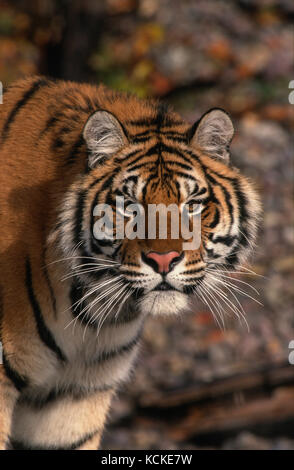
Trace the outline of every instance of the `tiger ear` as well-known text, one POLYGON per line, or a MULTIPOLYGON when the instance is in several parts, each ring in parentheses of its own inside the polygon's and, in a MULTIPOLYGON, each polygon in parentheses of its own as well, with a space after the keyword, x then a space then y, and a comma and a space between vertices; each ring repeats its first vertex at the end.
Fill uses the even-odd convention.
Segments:
POLYGON ((89 151, 88 163, 90 168, 92 168, 103 159, 112 156, 127 144, 127 138, 122 126, 115 116, 107 111, 101 110, 96 112, 90 116, 83 130, 83 137, 89 151))
POLYGON ((191 145, 201 150, 206 154, 212 157, 228 162, 229 160, 229 146, 234 134, 234 128, 230 117, 224 110, 217 108, 213 108, 202 116, 192 127, 189 132, 188 135, 191 145))

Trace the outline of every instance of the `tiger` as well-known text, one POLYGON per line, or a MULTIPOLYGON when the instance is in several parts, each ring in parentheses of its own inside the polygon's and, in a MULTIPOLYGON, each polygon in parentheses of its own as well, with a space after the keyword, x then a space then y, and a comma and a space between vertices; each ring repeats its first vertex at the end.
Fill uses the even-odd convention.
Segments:
MULTIPOLYGON (((231 164, 230 147, 235 128, 228 113, 220 108, 212 108, 193 124, 187 122, 168 105, 155 98, 141 99, 128 92, 112 90, 102 84, 78 83, 34 76, 16 81, 5 90, 0 118, 0 206, 1 222, 0 251, 0 327, 3 358, 0 370, 0 450, 94 450, 100 448, 102 435, 114 395, 128 379, 135 365, 146 320, 150 317, 180 314, 191 309, 191 301, 213 282, 213 276, 219 269, 234 271, 245 262, 255 243, 261 209, 260 199, 253 183, 231 164), (152 238, 94 236, 93 228, 99 217, 94 212, 98 204, 108 204, 116 214, 114 200, 118 196, 147 208, 151 204, 176 204, 180 211, 183 203, 201 208, 201 239, 198 248, 183 250, 183 236, 172 237, 169 229, 166 238, 152 238)), ((123 214, 124 225, 131 219, 127 210, 123 214)))

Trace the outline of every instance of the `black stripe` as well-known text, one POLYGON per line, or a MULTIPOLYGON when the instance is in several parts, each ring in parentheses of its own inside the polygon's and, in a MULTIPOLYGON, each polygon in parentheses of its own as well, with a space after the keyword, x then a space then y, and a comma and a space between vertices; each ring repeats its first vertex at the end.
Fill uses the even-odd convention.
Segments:
POLYGON ((116 168, 112 173, 110 177, 105 181, 100 189, 101 192, 109 188, 113 182, 114 178, 116 175, 120 170, 120 168, 116 168))
POLYGON ((80 135, 74 144, 68 157, 67 158, 67 162, 70 166, 71 165, 75 162, 77 157, 79 154, 79 152, 84 144, 84 140, 82 135, 80 135))
MULTIPOLYGON (((88 323, 90 318, 89 317, 87 309, 85 309, 86 305, 85 301, 79 303, 85 293, 85 289, 84 287, 78 278, 75 278, 71 285, 70 294, 71 306, 72 304, 71 311, 73 316, 82 324, 88 325, 89 327, 97 329, 97 322, 88 323)), ((86 273, 87 277, 92 277, 96 282, 100 278, 105 275, 111 275, 115 276, 117 274, 113 268, 105 268, 93 273, 86 273)))
POLYGON ((62 148, 64 146, 64 142, 60 137, 56 137, 51 143, 51 149, 53 152, 58 150, 62 148))
POLYGON ((84 389, 84 390, 79 389, 76 385, 70 385, 65 388, 60 390, 52 389, 45 395, 36 396, 22 395, 19 402, 30 406, 35 409, 39 410, 57 401, 65 398, 69 398, 73 401, 77 401, 82 400, 87 397, 91 396, 97 393, 101 393, 112 390, 114 386, 107 385, 88 390, 84 389))
MULTIPOLYGON (((153 125, 153 126, 157 126, 158 124, 158 116, 154 117, 156 118, 145 117, 147 118, 142 118, 135 120, 127 120, 126 125, 140 126, 144 126, 149 127, 153 125)), ((170 127, 184 124, 184 122, 179 120, 174 119, 167 115, 164 116, 164 121, 163 126, 166 127, 170 127)))
POLYGON ((115 242, 114 240, 110 240, 106 238, 102 239, 98 238, 100 239, 96 239, 96 243, 102 247, 113 247, 113 246, 115 242))
POLYGON ((185 153, 189 155, 194 161, 198 163, 200 167, 204 174, 207 172, 205 171, 209 168, 206 166, 205 167, 203 163, 200 159, 200 157, 191 150, 189 149, 185 149, 185 153))
POLYGON ((136 137, 132 139, 132 143, 134 144, 139 143, 144 143, 150 140, 156 136, 154 134, 150 134, 152 135, 141 137, 136 137))
POLYGON ((83 218, 84 206, 87 193, 87 191, 85 190, 80 190, 78 197, 76 209, 75 220, 75 227, 74 231, 75 237, 75 245, 79 244, 79 242, 83 240, 82 234, 83 230, 83 218))
POLYGON ((114 162, 120 165, 121 165, 122 161, 124 161, 124 162, 130 158, 136 155, 140 152, 142 152, 142 149, 137 149, 131 152, 127 155, 122 158, 116 157, 114 160, 114 162))
MULTIPOLYGON (((71 309, 73 317, 74 317, 82 324, 87 325, 91 328, 97 329, 97 322, 93 323, 89 321, 88 311, 86 309, 82 314, 81 312, 85 309, 86 305, 85 301, 78 304, 85 292, 84 288, 80 282, 76 278, 71 286, 70 293, 71 305, 72 305, 71 309)), ((104 270, 101 271, 105 274, 104 270)), ((100 271, 98 274, 100 275, 100 271)))
POLYGON ((165 163, 167 165, 174 166, 176 165, 183 169, 185 169, 189 171, 191 171, 193 170, 192 166, 189 166, 185 164, 178 161, 168 160, 166 160, 165 163))
POLYGON ((95 195, 95 198, 94 198, 91 206, 90 221, 91 238, 90 239, 91 251, 95 253, 96 254, 100 254, 102 253, 101 249, 100 249, 96 239, 94 236, 93 230, 94 226, 94 209, 97 204, 98 196, 98 191, 95 195))
POLYGON ((44 79, 38 79, 24 94, 22 98, 16 103, 9 116, 3 128, 2 138, 4 142, 7 137, 9 130, 9 129, 11 125, 15 119, 17 114, 20 110, 33 96, 42 86, 48 85, 48 80, 44 79))
POLYGON ((63 446, 64 447, 52 446, 38 446, 40 445, 35 446, 31 446, 22 442, 17 440, 11 439, 11 443, 13 450, 58 450, 74 450, 78 448, 87 442, 87 441, 91 439, 100 432, 101 432, 101 429, 98 429, 92 433, 88 434, 83 438, 71 444, 63 446))
POLYGON ((125 262, 124 265, 129 266, 136 267, 140 268, 140 264, 132 262, 125 262))
POLYGON ((158 167, 154 166, 154 161, 151 161, 147 160, 147 161, 140 164, 138 164, 134 166, 127 169, 128 172, 130 172, 144 167, 152 165, 149 169, 149 171, 157 170, 157 168, 158 167))
POLYGON ((157 124, 156 122, 157 131, 159 132, 162 126, 163 125, 164 125, 166 119, 169 120, 171 120, 170 119, 167 113, 168 113, 169 108, 167 104, 168 103, 160 102, 158 106, 157 107, 157 124))
POLYGON ((236 263, 238 263, 239 259, 238 260, 238 255, 237 253, 233 253, 233 254, 228 255, 225 260, 228 265, 234 267, 235 267, 236 263))
POLYGON ((33 311, 39 335, 40 338, 47 347, 53 351, 59 360, 64 361, 67 359, 59 347, 56 343, 50 331, 46 325, 43 318, 41 310, 33 289, 32 278, 31 266, 29 258, 27 258, 26 263, 26 287, 31 306, 33 311))
MULTIPOLYGON (((138 137, 144 137, 148 135, 153 134, 155 137, 157 133, 156 130, 157 129, 148 129, 148 130, 138 133, 131 135, 129 135, 129 136, 131 140, 138 137)), ((181 132, 170 130, 166 131, 162 131, 161 129, 160 134, 166 137, 172 136, 173 137, 181 137, 184 139, 183 135, 181 132)))
POLYGON ((193 190, 193 194, 194 192, 196 193, 198 197, 203 194, 207 192, 207 188, 203 187, 200 191, 198 191, 198 187, 197 182, 194 189, 193 190))
MULTIPOLYGON (((129 166, 135 163, 142 158, 154 155, 160 151, 162 152, 162 151, 172 155, 176 155, 191 165, 193 165, 191 159, 186 156, 183 152, 178 149, 174 147, 169 146, 161 142, 160 144, 158 143, 154 145, 146 152, 135 159, 128 163, 128 169, 132 169, 129 166)), ((190 156, 190 152, 186 152, 189 154, 190 156)))
MULTIPOLYGON (((68 110, 70 110, 75 111, 79 113, 88 114, 91 112, 93 112, 93 110, 92 106, 87 108, 76 104, 74 105, 69 105, 68 103, 64 103, 64 107, 65 105, 68 110)), ((72 96, 71 95, 69 99, 72 100, 72 96)))
MULTIPOLYGON (((185 281, 188 283, 189 281, 189 284, 192 280, 192 282, 196 282, 203 278, 205 275, 203 275, 198 277, 194 277, 190 278, 190 277, 185 281)), ((187 285, 186 283, 185 287, 187 287, 187 285)))
MULTIPOLYGON (((207 173, 206 175, 207 179, 211 181, 214 185, 218 185, 221 189, 223 191, 228 209, 231 219, 231 227, 234 223, 234 210, 233 206, 231 202, 231 196, 228 191, 226 187, 214 178, 211 174, 207 173)), ((216 200, 220 205, 220 201, 215 196, 216 200)))
POLYGON ((236 236, 224 235, 226 236, 216 236, 214 239, 214 234, 210 233, 209 238, 213 243, 221 243, 227 246, 231 246, 238 237, 236 236))
POLYGON ((194 177, 190 175, 183 172, 173 170, 173 175, 180 176, 195 182, 196 181, 194 177))
POLYGON ((170 135, 166 135, 166 136, 168 140, 172 140, 173 142, 182 143, 186 143, 187 141, 188 140, 184 137, 178 137, 170 135))
MULTIPOLYGON (((129 171, 129 166, 132 165, 138 161, 139 161, 144 158, 149 156, 149 151, 145 153, 143 153, 130 162, 129 162, 127 167, 129 171)), ((152 151, 151 156, 153 153, 152 151)), ((154 147, 151 148, 154 149, 154 147)), ((148 162, 150 161, 148 160, 147 160, 148 162)))
POLYGON ((217 254, 216 255, 213 249, 205 248, 207 254, 209 258, 211 258, 216 259, 221 257, 223 255, 217 254))
POLYGON ((21 375, 14 369, 13 369, 8 360, 3 350, 3 364, 6 375, 11 381, 14 385, 17 390, 21 391, 27 386, 29 382, 27 378, 21 375))
MULTIPOLYGON (((154 133, 148 136, 136 137, 132 139, 132 143, 136 144, 137 143, 145 143, 152 139, 152 138, 156 138, 156 134, 154 133)), ((163 135, 169 140, 179 143, 186 143, 187 141, 187 139, 183 137, 178 137, 170 135, 165 134, 161 132, 160 135, 162 134, 163 135)))
POLYGON ((239 182, 235 179, 232 184, 233 184, 238 204, 239 213, 239 217, 243 233, 240 232, 239 237, 239 243, 243 246, 248 246, 249 244, 248 239, 250 236, 247 226, 248 218, 249 220, 249 215, 246 206, 248 202, 247 197, 244 193, 240 188, 239 182))
MULTIPOLYGON (((119 271, 130 276, 130 277, 134 276, 132 277, 139 276, 145 276, 143 277, 149 276, 144 273, 135 271, 130 271, 126 269, 122 269, 119 271)), ((135 266, 137 266, 136 264, 135 266)))
POLYGON ((46 248, 44 248, 43 252, 44 270, 45 279, 46 279, 51 298, 52 306, 54 312, 55 318, 57 317, 56 300, 56 299, 52 285, 47 267, 46 262, 46 248))
POLYGON ((138 180, 138 176, 136 175, 132 175, 124 179, 124 183, 127 184, 129 183, 127 182, 134 182, 132 183, 137 184, 138 180))
POLYGON ((48 119, 45 126, 40 133, 39 138, 41 138, 58 122, 60 117, 63 117, 64 119, 64 115, 60 113, 57 114, 59 115, 52 116, 48 119))
MULTIPOLYGON (((249 218, 248 212, 246 206, 247 202, 247 197, 244 193, 240 187, 239 181, 234 177, 230 177, 220 174, 214 170, 209 169, 213 174, 218 177, 230 181, 233 187, 237 200, 239 212, 239 217, 242 228, 242 232, 239 236, 239 241, 240 245, 244 246, 248 246, 248 240, 246 239, 250 237, 246 224, 249 218)), ((235 255, 233 262, 235 262, 237 258, 235 255)))
POLYGON ((209 223, 209 228, 215 228, 219 223, 220 219, 220 215, 218 207, 216 205, 214 206, 215 212, 214 217, 211 223, 210 225, 209 223))
MULTIPOLYGON (((188 270, 184 272, 185 276, 187 273, 188 275, 193 274, 195 274, 204 270, 204 267, 200 267, 202 268, 197 268, 188 270)), ((189 280, 190 282, 190 279, 189 280)))
POLYGON ((94 358, 89 363, 88 361, 88 365, 101 364, 99 363, 105 362, 116 357, 120 355, 131 351, 138 343, 141 337, 142 327, 141 327, 138 334, 137 334, 135 338, 128 343, 114 350, 106 352, 102 352, 96 359, 94 358))
POLYGON ((85 306, 84 302, 83 302, 78 305, 77 304, 81 299, 84 293, 84 289, 82 285, 76 280, 72 283, 70 291, 71 306, 71 309, 73 316, 79 319, 79 321, 83 322, 84 317, 87 312, 85 311, 84 315, 80 315, 81 311, 83 310, 85 306))

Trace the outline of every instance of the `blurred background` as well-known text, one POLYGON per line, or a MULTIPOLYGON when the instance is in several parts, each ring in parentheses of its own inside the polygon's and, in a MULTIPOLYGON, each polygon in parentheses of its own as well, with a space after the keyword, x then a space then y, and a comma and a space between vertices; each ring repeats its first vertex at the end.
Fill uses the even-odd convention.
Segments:
POLYGON ((0 79, 4 86, 23 76, 37 73, 76 81, 103 82, 113 88, 133 91, 141 97, 157 96, 168 102, 189 121, 193 122, 210 107, 222 107, 231 113, 237 129, 232 148, 233 162, 255 180, 262 196, 264 211, 258 245, 249 267, 256 273, 240 278, 258 290, 259 295, 245 285, 240 285, 251 296, 255 297, 262 305, 245 296, 239 296, 251 331, 228 310, 224 332, 216 325, 207 306, 198 304, 191 314, 178 318, 149 319, 140 357, 131 381, 116 397, 102 447, 107 449, 294 449, 294 366, 289 363, 289 342, 294 339, 294 255, 293 152, 294 106, 289 104, 289 82, 294 79, 294 0, 70 0, 2 0, 0 6, 0 79))

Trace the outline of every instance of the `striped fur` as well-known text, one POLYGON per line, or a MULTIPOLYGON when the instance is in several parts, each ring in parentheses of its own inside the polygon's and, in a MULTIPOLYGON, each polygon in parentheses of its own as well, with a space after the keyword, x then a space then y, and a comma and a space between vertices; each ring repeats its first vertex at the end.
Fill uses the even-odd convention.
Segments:
POLYGON ((145 318, 149 315, 177 313, 187 308, 194 293, 208 282, 209 274, 220 267, 234 269, 245 260, 255 239, 260 204, 253 186, 229 161, 228 147, 233 134, 231 119, 221 110, 213 110, 191 127, 178 115, 156 101, 141 101, 132 96, 111 91, 102 86, 53 81, 42 77, 32 77, 10 87, 4 97, 0 118, 0 214, 1 218, 0 269, 1 340, 4 348, 4 361, 0 369, 0 448, 39 449, 93 449, 98 447, 112 397, 118 386, 127 379, 137 354, 145 318), (169 228, 167 239, 123 240, 98 239, 93 238, 93 209, 97 203, 114 204, 115 196, 121 196, 144 205, 161 203, 181 205, 188 200, 203 204, 201 244, 198 250, 184 252, 162 283, 162 276, 146 258, 147 252, 182 252, 182 239, 171 239, 169 228))

